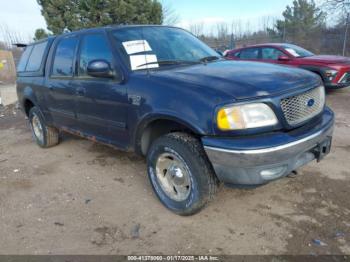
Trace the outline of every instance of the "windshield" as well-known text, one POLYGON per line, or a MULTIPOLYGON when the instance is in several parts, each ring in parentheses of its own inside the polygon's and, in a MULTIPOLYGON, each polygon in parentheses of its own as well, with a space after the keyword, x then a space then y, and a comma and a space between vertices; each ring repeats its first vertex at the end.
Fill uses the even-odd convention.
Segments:
POLYGON ((287 45, 283 46, 285 50, 295 57, 306 57, 313 56, 315 55, 311 52, 298 46, 292 45, 287 45))
POLYGON ((211 61, 219 58, 219 54, 191 34, 184 30, 178 28, 151 26, 144 27, 127 27, 115 30, 112 34, 125 61, 129 65, 131 70, 137 70, 149 68, 155 68, 172 65, 183 65, 211 61))

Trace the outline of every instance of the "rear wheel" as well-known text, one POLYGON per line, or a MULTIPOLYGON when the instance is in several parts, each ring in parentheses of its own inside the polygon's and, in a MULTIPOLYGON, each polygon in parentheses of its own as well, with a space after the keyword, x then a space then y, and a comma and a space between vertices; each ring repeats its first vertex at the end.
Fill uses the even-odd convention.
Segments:
POLYGON ((191 215, 196 213, 202 209, 213 197, 216 191, 218 182, 213 170, 209 162, 201 144, 196 138, 184 133, 171 133, 157 139, 152 145, 147 156, 148 170, 149 178, 155 192, 160 200, 167 208, 180 215, 191 215))
POLYGON ((38 145, 41 147, 46 148, 54 146, 58 144, 59 140, 59 132, 56 128, 48 126, 47 126, 41 113, 41 112, 38 107, 35 106, 30 109, 29 114, 29 121, 31 126, 32 132, 33 137, 38 145))

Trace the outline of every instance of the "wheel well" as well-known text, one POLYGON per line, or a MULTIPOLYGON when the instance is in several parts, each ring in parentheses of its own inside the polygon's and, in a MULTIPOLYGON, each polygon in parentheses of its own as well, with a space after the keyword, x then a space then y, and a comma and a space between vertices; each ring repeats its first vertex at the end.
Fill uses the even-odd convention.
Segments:
POLYGON ((161 136, 169 133, 178 132, 184 132, 196 136, 194 132, 189 128, 185 125, 172 120, 156 120, 147 125, 147 126, 143 131, 141 136, 137 144, 137 147, 136 152, 137 152, 143 155, 146 155, 150 146, 151 146, 152 142, 161 136))
POLYGON ((26 116, 29 116, 29 112, 32 107, 34 107, 34 104, 31 100, 27 99, 24 101, 24 109, 26 116))

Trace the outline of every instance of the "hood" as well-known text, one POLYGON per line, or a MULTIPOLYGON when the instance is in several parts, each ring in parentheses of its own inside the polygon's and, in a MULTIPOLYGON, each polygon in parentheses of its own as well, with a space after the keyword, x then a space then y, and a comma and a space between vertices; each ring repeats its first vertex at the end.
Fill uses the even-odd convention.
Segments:
POLYGON ((349 64, 350 66, 350 58, 345 57, 341 56, 325 55, 317 55, 313 56, 301 58, 306 61, 313 62, 331 64, 349 64))
POLYGON ((320 79, 314 74, 304 70, 283 66, 256 62, 234 61, 228 61, 224 60, 205 64, 200 64, 192 66, 177 67, 170 70, 157 70, 152 76, 162 81, 166 81, 171 84, 173 80, 181 81, 183 86, 189 83, 212 89, 218 93, 223 93, 237 99, 242 99, 275 95, 285 93, 289 91, 313 87, 320 84, 320 79))

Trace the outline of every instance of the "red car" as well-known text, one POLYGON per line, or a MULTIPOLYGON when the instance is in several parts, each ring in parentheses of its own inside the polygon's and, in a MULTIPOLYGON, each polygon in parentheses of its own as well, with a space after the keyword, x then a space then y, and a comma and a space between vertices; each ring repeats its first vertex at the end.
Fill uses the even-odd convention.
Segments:
POLYGON ((271 44, 262 44, 236 49, 226 52, 225 57, 232 60, 245 60, 279 64, 292 66, 302 68, 314 72, 322 77, 325 87, 331 89, 350 87, 350 58, 340 56, 320 55, 316 55, 309 51, 295 45, 279 43, 273 43, 271 44))

